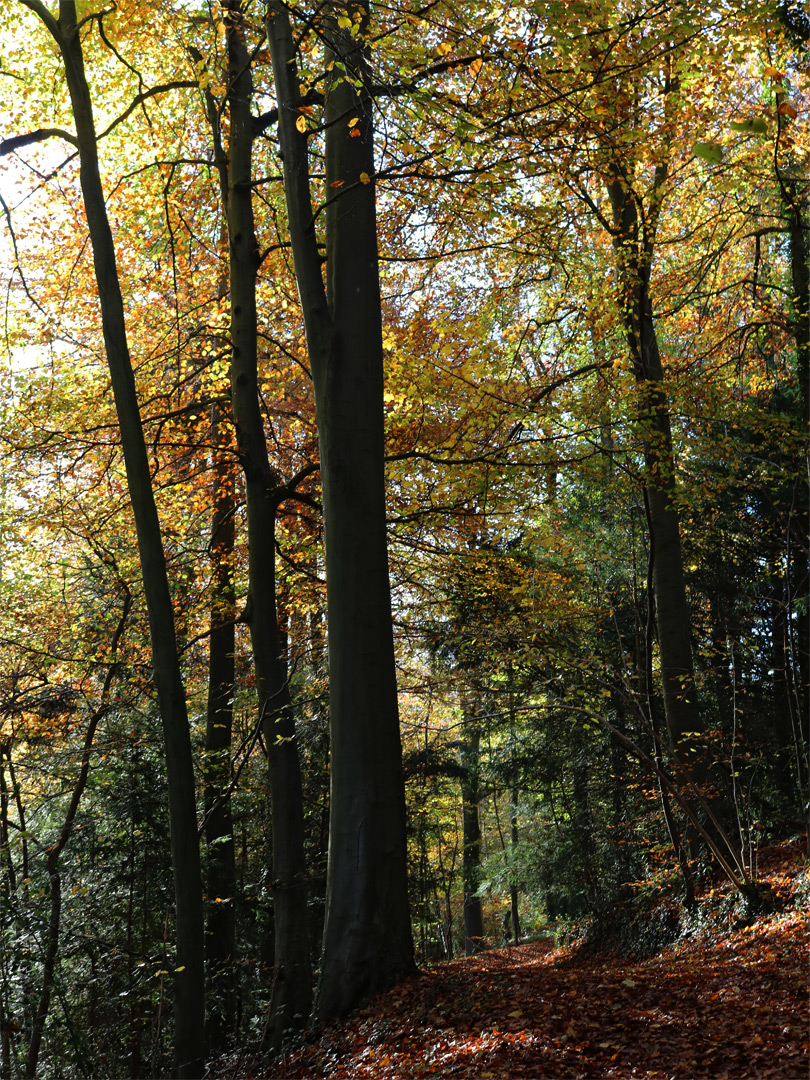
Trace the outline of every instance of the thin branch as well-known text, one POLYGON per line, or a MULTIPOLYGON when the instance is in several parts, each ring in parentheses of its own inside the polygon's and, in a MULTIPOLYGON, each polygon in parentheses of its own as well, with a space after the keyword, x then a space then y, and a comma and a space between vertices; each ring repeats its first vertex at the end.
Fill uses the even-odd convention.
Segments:
POLYGON ((144 101, 161 93, 176 89, 189 88, 199 88, 199 83, 195 80, 178 80, 156 86, 148 90, 138 94, 124 112, 114 120, 98 136, 99 142, 133 113, 144 101))

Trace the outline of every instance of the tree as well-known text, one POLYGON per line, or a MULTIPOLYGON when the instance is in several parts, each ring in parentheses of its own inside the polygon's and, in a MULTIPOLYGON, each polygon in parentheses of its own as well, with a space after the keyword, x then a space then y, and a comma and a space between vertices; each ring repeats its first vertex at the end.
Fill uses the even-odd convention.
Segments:
POLYGON ((474 700, 466 694, 461 702, 463 735, 461 754, 461 793, 463 829, 462 870, 463 888, 464 942, 465 955, 473 955, 481 950, 484 940, 482 900, 479 894, 481 865, 481 836, 479 804, 481 798, 480 781, 480 749, 481 733, 474 700))
POLYGON ((398 717, 385 526, 382 335, 375 204, 374 105, 370 92, 367 37, 370 13, 367 3, 349 4, 344 14, 327 9, 313 17, 325 44, 325 90, 324 111, 326 286, 322 277, 308 159, 308 110, 299 83, 298 60, 288 8, 274 0, 268 7, 267 31, 274 73, 287 214, 315 390, 324 508, 329 649, 331 755, 330 843, 319 1011, 324 1016, 345 1014, 362 999, 414 970, 406 875, 405 802, 398 717))
POLYGON ((87 784, 93 743, 97 729, 108 708, 107 700, 115 673, 115 659, 120 639, 125 629, 132 598, 127 591, 124 597, 123 611, 111 643, 112 662, 108 669, 103 685, 101 701, 88 720, 82 749, 81 766, 72 791, 68 809, 57 839, 48 849, 46 865, 50 888, 50 909, 46 947, 40 996, 33 1023, 26 1062, 26 1077, 35 1080, 44 1029, 48 1017, 61 931, 62 885, 59 869, 59 859, 75 828, 78 809, 87 784))
POLYGON ((46 26, 61 53, 76 126, 75 142, 81 161, 81 184, 94 258, 107 357, 118 414, 129 489, 137 531, 144 587, 149 611, 154 677, 162 712, 169 786, 172 855, 177 909, 176 925, 177 941, 175 990, 176 1054, 178 1074, 184 1078, 203 1075, 204 966, 202 886, 197 830, 195 789, 185 692, 179 665, 172 607, 160 530, 127 341, 125 317, 117 270, 115 249, 106 209, 98 159, 98 146, 89 87, 85 73, 79 21, 74 0, 61 0, 58 19, 38 0, 24 0, 46 26))
POLYGON ((304 1022, 310 1013, 312 985, 306 898, 302 788, 294 717, 292 712, 286 657, 279 625, 275 565, 276 519, 279 504, 295 490, 296 480, 285 486, 269 463, 258 386, 258 326, 256 280, 260 263, 252 203, 252 152, 255 129, 251 109, 252 77, 241 2, 227 3, 227 84, 229 127, 227 151, 223 149, 215 110, 209 96, 209 113, 220 171, 220 187, 227 219, 229 246, 231 333, 231 396, 238 451, 245 478, 248 537, 248 592, 244 617, 250 629, 256 675, 260 721, 267 747, 272 805, 272 829, 275 972, 272 1011, 278 1039, 283 1028, 304 1022))
POLYGON ((206 957, 209 994, 207 1028, 210 1048, 222 1047, 235 1026, 235 966, 236 944, 235 922, 236 876, 231 795, 233 717, 236 682, 235 586, 236 482, 233 451, 226 443, 228 428, 220 403, 210 405, 211 419, 211 441, 214 455, 211 542, 211 559, 214 588, 211 606, 208 675, 208 695, 206 711, 204 820, 208 857, 207 876, 208 908, 206 922, 206 957))

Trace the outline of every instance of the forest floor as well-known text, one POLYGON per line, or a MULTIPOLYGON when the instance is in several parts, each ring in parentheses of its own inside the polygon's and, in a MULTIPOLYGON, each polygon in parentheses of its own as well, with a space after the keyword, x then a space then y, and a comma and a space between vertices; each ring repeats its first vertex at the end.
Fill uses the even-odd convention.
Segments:
POLYGON ((726 1080, 808 1077, 808 868, 798 843, 765 848, 760 857, 760 873, 781 902, 779 911, 747 922, 734 915, 724 886, 706 889, 701 906, 714 914, 689 935, 645 960, 592 951, 579 944, 556 948, 553 939, 487 951, 474 957, 447 962, 382 994, 341 1024, 316 1029, 309 1043, 273 1066, 254 1069, 256 1078, 320 1078, 373 1077, 377 1080, 408 1080, 427 1076, 503 1080, 516 1078, 644 1078, 696 1077, 726 1080))

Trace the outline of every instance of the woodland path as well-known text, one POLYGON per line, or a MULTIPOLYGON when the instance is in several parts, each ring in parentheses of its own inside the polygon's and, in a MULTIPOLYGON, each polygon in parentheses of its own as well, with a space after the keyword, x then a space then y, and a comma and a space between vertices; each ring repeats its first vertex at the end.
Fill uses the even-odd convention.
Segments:
MULTIPOLYGON (((374 1077, 380 1080, 434 1076, 507 1080, 511 1078, 647 1078, 694 1077, 728 1080, 747 1078, 798 1080, 808 1076, 807 910, 800 905, 737 928, 715 924, 645 960, 627 960, 574 948, 554 948, 551 940, 486 952, 476 957, 448 962, 382 995, 341 1025, 322 1029, 315 1041, 268 1070, 256 1070, 257 1078, 374 1077)), ((770 876, 778 892, 792 892, 808 871, 794 863, 790 874, 781 866, 770 876)))

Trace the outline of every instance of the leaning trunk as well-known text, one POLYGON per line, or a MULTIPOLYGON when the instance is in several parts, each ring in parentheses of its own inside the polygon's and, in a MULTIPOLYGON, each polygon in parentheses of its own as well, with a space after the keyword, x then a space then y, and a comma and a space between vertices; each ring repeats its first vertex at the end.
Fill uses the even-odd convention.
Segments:
POLYGON ((197 829, 195 784, 186 701, 177 650, 173 609, 158 518, 128 345, 116 258, 99 171, 97 141, 74 0, 61 0, 58 23, 36 6, 62 53, 78 139, 81 185, 92 248, 101 309, 104 340, 119 424, 129 492, 135 521, 144 591, 149 617, 153 673, 163 726, 168 780, 170 832, 176 906, 175 1007, 175 1051, 179 1077, 201 1077, 204 1054, 204 936, 201 867, 197 829))

